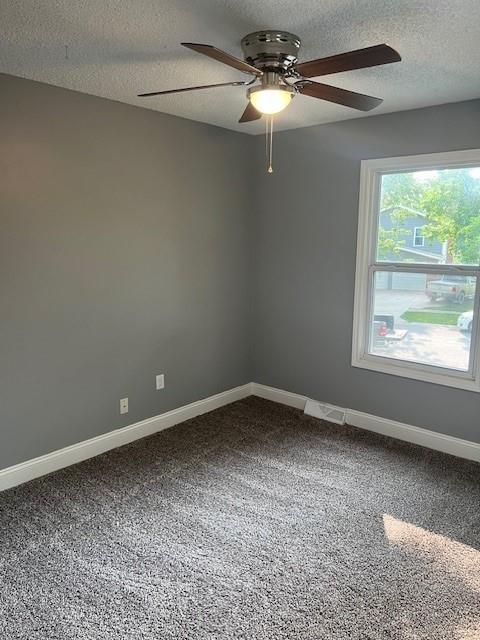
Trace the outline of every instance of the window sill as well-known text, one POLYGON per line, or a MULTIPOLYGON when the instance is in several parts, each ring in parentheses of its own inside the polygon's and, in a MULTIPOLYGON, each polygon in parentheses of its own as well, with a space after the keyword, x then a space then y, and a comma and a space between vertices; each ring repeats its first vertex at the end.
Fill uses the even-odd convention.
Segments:
POLYGON ((402 361, 394 361, 384 357, 380 357, 369 354, 361 356, 354 356, 352 359, 352 366, 377 372, 440 385, 476 392, 480 392, 480 380, 472 378, 470 374, 466 372, 452 372, 452 370, 438 371, 433 367, 402 361))

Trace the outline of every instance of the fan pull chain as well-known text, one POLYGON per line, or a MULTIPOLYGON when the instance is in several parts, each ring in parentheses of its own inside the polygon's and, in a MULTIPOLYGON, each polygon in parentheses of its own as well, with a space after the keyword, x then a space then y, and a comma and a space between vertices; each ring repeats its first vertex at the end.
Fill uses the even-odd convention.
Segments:
POLYGON ((266 135, 265 139, 266 143, 266 147, 265 151, 268 164, 267 173, 273 173, 272 161, 273 153, 273 116, 268 116, 270 117, 266 117, 266 135))

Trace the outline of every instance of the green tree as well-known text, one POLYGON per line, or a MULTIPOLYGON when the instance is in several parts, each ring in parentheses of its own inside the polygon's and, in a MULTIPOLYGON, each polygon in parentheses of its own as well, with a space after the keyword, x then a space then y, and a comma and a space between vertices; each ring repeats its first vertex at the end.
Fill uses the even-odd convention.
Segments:
POLYGON ((425 237, 446 243, 448 261, 470 264, 478 264, 480 259, 480 179, 468 168, 424 172, 420 180, 414 173, 404 173, 385 175, 382 180, 382 193, 381 208, 404 206, 425 213, 427 222, 423 230, 425 237))

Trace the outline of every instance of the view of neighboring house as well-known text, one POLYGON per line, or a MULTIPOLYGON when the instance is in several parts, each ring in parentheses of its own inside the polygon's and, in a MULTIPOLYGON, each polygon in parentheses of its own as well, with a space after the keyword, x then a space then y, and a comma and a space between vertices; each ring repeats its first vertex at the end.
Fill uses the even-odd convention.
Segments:
MULTIPOLYGON (((426 214, 402 205, 387 208, 380 211, 379 220, 380 229, 387 231, 399 230, 401 234, 397 251, 386 254, 385 259, 389 261, 404 262, 421 262, 427 264, 440 264, 446 262, 446 245, 438 240, 426 238, 422 230, 428 224, 426 214)), ((427 278, 426 274, 413 274, 377 272, 376 289, 405 290, 425 290, 427 278)))

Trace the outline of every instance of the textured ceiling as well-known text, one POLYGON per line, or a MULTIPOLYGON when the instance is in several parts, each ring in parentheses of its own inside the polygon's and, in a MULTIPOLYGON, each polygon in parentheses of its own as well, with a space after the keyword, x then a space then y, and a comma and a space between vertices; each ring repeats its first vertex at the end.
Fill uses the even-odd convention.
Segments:
MULTIPOLYGON (((179 41, 210 43, 241 58, 240 39, 246 33, 264 28, 278 28, 294 32, 302 38, 301 61, 385 42, 398 50, 404 59, 401 63, 323 77, 322 81, 383 98, 384 102, 373 114, 389 112, 480 97, 480 0, 299 0, 127 0, 19 0, 0 4, 0 71, 248 133, 263 132, 262 122, 239 125, 237 121, 246 104, 245 90, 240 87, 214 89, 165 97, 138 99, 135 93, 240 79, 246 76, 217 62, 180 47, 179 41), (64 55, 68 44, 68 60, 64 55)), ((296 96, 290 107, 276 118, 276 128, 286 129, 358 117, 360 112, 303 96, 296 96)))

